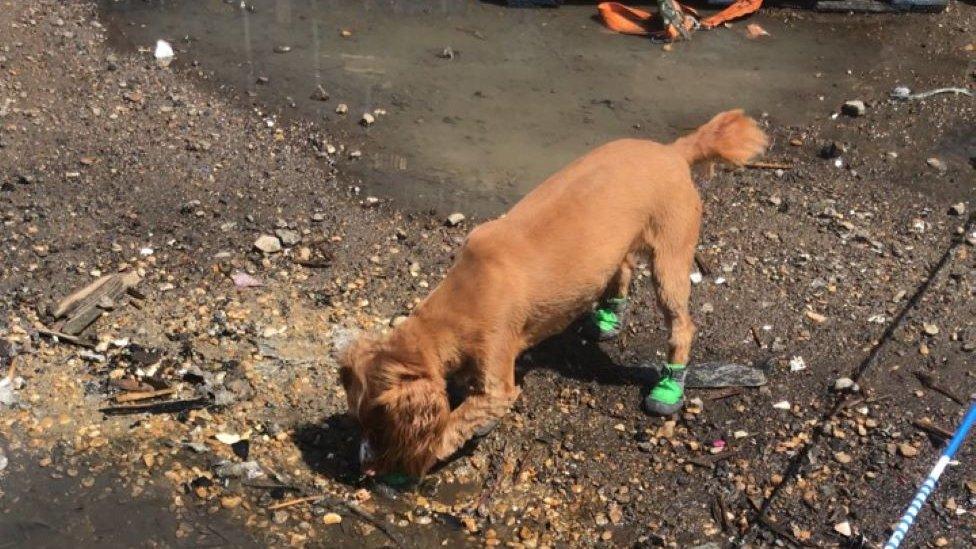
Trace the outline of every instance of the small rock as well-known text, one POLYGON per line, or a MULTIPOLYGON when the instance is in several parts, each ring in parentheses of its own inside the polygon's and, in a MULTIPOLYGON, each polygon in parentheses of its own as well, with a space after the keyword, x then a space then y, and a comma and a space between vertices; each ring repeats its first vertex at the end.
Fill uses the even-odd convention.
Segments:
POLYGON ((847 147, 842 143, 835 141, 822 146, 819 155, 825 159, 833 159, 838 158, 847 151, 847 147))
POLYGON ((925 334, 930 336, 934 336, 940 333, 940 329, 936 324, 932 323, 927 323, 923 323, 923 330, 925 334))
POLYGON ((277 237, 283 245, 289 247, 298 244, 301 240, 301 235, 298 231, 289 229, 277 229, 275 233, 277 237))
POLYGON ((844 452, 840 451, 835 453, 834 457, 839 463, 844 464, 848 464, 852 461, 852 457, 848 454, 844 452))
POLYGON ((335 112, 341 115, 345 115, 348 111, 348 107, 345 103, 340 103, 336 108, 335 112))
POLYGON ((934 157, 926 159, 926 163, 931 167, 942 173, 946 172, 948 170, 948 166, 941 159, 934 157))
POLYGON ((842 107, 841 110, 844 114, 853 117, 863 116, 866 112, 867 107, 863 101, 859 100, 851 100, 845 102, 842 107))
POLYGON ((915 458, 918 454, 918 449, 912 445, 908 443, 903 443, 898 445, 898 450, 900 454, 904 457, 909 458, 915 458))
POLYGON ((818 324, 823 323, 827 320, 827 316, 814 312, 816 311, 808 310, 804 313, 810 320, 818 324))
POLYGON ((859 388, 857 384, 851 379, 847 377, 841 377, 836 380, 833 387, 835 391, 841 392, 846 391, 851 391, 856 392, 859 388))
POLYGON ((289 53, 292 49, 292 47, 287 45, 278 45, 274 47, 274 52, 280 54, 289 53))
POLYGON ((317 85, 315 92, 311 95, 311 99, 319 101, 327 101, 330 99, 330 95, 321 85, 317 85))
POLYGON ((342 517, 336 513, 330 512, 323 515, 323 524, 328 525, 338 524, 342 522, 342 517))
POLYGON ((466 218, 464 214, 457 212, 451 214, 447 217, 446 222, 448 226, 457 226, 461 224, 466 218))
POLYGON ((276 253, 282 250, 281 242, 278 237, 269 235, 261 235, 254 243, 254 247, 258 250, 266 254, 276 253))
POLYGON ((796 372, 804 370, 807 368, 805 361, 802 356, 795 356, 790 359, 789 364, 791 372, 796 372))
POLYGON ((966 210, 966 204, 962 202, 954 204, 949 208, 949 215, 961 216, 965 214, 966 210))
POLYGON ((789 401, 783 400, 773 404, 774 409, 785 410, 789 410, 791 409, 791 405, 789 401))
POLYGON ((690 279, 693 284, 700 284, 703 280, 703 276, 700 272, 696 271, 695 271, 690 274, 690 279))
POLYGON ((223 508, 228 509, 233 509, 241 505, 242 499, 240 496, 225 496, 220 499, 220 503, 223 508))
POLYGON ((443 49, 438 55, 438 57, 444 59, 453 60, 456 54, 452 48, 449 46, 443 49))
POLYGON ((360 122, 363 126, 367 126, 371 125, 375 122, 375 118, 372 114, 368 113, 364 113, 361 118, 360 122))
POLYGON ((847 520, 843 522, 837 523, 834 527, 834 531, 845 537, 852 537, 852 529, 850 524, 847 520))

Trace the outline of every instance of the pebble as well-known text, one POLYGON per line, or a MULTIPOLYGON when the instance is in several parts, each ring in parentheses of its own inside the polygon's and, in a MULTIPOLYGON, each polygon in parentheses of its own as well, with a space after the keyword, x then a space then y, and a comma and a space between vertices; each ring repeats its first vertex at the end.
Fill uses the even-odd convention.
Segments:
POLYGON ((785 410, 789 410, 791 409, 791 405, 789 401, 785 400, 772 404, 775 409, 785 410))
POLYGON ((839 392, 851 390, 856 392, 859 388, 857 384, 851 379, 847 377, 841 377, 836 380, 834 384, 834 390, 839 392))
POLYGON ((451 214, 446 218, 446 222, 448 226, 457 226, 461 224, 466 218, 464 214, 457 212, 451 214))
POLYGON ((944 161, 940 159, 935 157, 931 157, 926 160, 926 163, 931 167, 935 169, 940 172, 947 172, 948 168, 944 161))
POLYGON ((254 243, 254 247, 261 252, 268 254, 280 252, 282 248, 281 243, 278 237, 269 235, 261 235, 254 243))
POLYGON ((342 522, 342 517, 336 513, 332 512, 324 514, 322 519, 324 524, 329 525, 338 524, 342 522))
POLYGON ((958 203, 954 204, 949 208, 949 212, 951 215, 960 216, 964 215, 966 211, 966 205, 963 201, 958 203))
POLYGON ((834 527, 834 531, 846 537, 852 537, 852 529, 850 524, 847 520, 843 522, 837 523, 834 527))
POLYGON ((452 48, 449 46, 443 49, 438 55, 439 58, 453 60, 456 54, 452 48))
POLYGON ((930 336, 934 336, 940 333, 940 329, 936 324, 932 323, 927 323, 923 323, 923 330, 925 334, 930 336))
POLYGON ((851 100, 844 103, 841 110, 845 114, 852 117, 856 117, 863 116, 866 112, 867 107, 862 100, 851 100))
POLYGON ((802 356, 795 356, 790 359, 789 364, 791 372, 796 372, 804 370, 807 368, 805 361, 802 356))
POLYGON ((292 49, 292 47, 287 45, 278 45, 274 47, 274 52, 280 54, 289 53, 292 49))
POLYGON ((695 271, 690 274, 690 279, 693 284, 700 284, 703 280, 703 276, 700 272, 696 271, 695 271))
POLYGON ((223 508, 228 509, 233 509, 241 505, 242 499, 240 496, 225 496, 220 499, 220 503, 223 508))
POLYGON ((277 229, 275 233, 277 237, 283 245, 289 247, 298 244, 301 240, 301 235, 298 231, 289 229, 277 229))
POLYGON ((371 125, 375 122, 375 118, 372 114, 368 113, 364 113, 361 118, 360 122, 363 126, 367 126, 371 125))
POLYGON ((908 443, 903 443, 898 445, 898 449, 900 454, 904 457, 908 458, 912 458, 916 457, 918 453, 918 449, 912 445, 908 443))
POLYGON ((344 115, 348 112, 348 107, 345 103, 341 103, 336 107, 335 111, 337 114, 344 115))

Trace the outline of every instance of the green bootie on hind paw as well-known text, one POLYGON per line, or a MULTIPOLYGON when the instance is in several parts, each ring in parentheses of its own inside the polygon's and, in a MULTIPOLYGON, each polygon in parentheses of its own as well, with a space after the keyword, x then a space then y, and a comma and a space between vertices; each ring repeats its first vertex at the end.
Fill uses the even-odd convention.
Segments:
POLYGON ((647 412, 655 415, 668 416, 675 414, 682 409, 684 402, 684 392, 687 369, 685 365, 675 364, 669 364, 661 370, 661 376, 644 401, 644 407, 647 412))
POLYGON ((587 330, 588 337, 599 341, 603 341, 615 338, 620 334, 623 325, 622 316, 628 306, 628 302, 627 298, 611 298, 591 313, 587 330))

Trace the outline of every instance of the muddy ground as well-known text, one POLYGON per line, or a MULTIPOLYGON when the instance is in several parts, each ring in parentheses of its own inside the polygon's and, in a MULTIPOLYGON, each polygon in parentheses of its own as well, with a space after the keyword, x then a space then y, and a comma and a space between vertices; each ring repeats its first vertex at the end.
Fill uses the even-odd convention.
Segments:
MULTIPOLYGON (((952 94, 915 102, 890 101, 886 92, 897 83, 919 90, 948 85, 974 86, 974 7, 954 1, 946 14, 906 18, 835 15, 847 29, 875 37, 869 66, 854 65, 843 96, 829 80, 803 97, 826 96, 817 107, 791 117, 773 107, 752 109, 774 140, 767 160, 789 164, 788 169, 723 170, 702 185, 707 211, 700 253, 707 270, 692 299, 700 330, 694 360, 732 360, 764 367, 771 383, 757 390, 692 392, 689 408, 671 421, 646 417, 637 408, 644 386, 626 365, 662 358, 665 334, 649 294, 645 265, 634 291, 643 304, 621 340, 595 347, 571 331, 527 353, 518 364, 523 397, 500 427, 410 491, 398 492, 358 477, 355 464, 356 430, 346 416, 330 347, 346 328, 384 330, 436 285, 477 214, 511 201, 511 194, 493 193, 494 206, 470 205, 464 224, 447 227, 443 215, 425 214, 357 171, 350 152, 361 149, 362 159, 404 146, 380 132, 374 144, 348 121, 276 114, 273 97, 265 105, 193 64, 160 69, 147 52, 110 46, 104 18, 93 3, 1 2, 0 83, 0 302, 4 368, 16 354, 15 404, 0 410, 0 446, 10 462, 0 474, 0 546, 154 546, 245 545, 376 546, 492 545, 537 546, 855 545, 882 541, 943 443, 915 425, 923 418, 950 430, 976 389, 972 365, 976 339, 976 228, 973 223, 976 100, 952 94), (138 291, 116 303, 73 345, 40 336, 57 301, 102 274, 138 272, 138 291), (202 407, 170 413, 109 414, 115 396, 148 381, 176 392, 164 398, 205 400, 202 407), (286 242, 283 251, 265 254, 253 246, 258 236, 274 234, 286 242), (845 98, 867 101, 863 117, 835 116, 845 98), (832 389, 841 376, 858 382, 854 392, 832 389)), ((907 544, 964 547, 976 540, 976 469, 969 444, 925 508, 907 544)), ((687 119, 661 132, 646 122, 626 134, 666 138, 706 118, 697 105, 687 119)), ((803 28, 807 14, 771 9, 763 17, 803 28)), ((693 56, 695 42, 664 52, 648 44, 648 55, 693 56)), ((454 209, 465 202, 433 202, 429 208, 454 209)), ((564 18, 558 10, 517 16, 564 18)), ((504 7, 477 7, 501 18, 504 7)), ((684 94, 672 98, 679 106, 695 102, 684 94)))

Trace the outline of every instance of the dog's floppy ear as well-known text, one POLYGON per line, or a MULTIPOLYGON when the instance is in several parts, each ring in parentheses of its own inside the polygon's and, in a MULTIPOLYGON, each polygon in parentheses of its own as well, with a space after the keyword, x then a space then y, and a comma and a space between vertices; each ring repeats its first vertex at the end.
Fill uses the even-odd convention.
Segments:
POLYGON ((378 428, 370 436, 381 441, 382 455, 378 456, 378 462, 384 470, 400 469, 403 473, 417 477, 422 476, 436 461, 436 455, 450 416, 450 411, 445 382, 442 378, 411 372, 401 367, 393 366, 391 371, 385 372, 389 377, 389 387, 377 397, 374 412, 383 416, 379 422, 369 422, 378 428))

